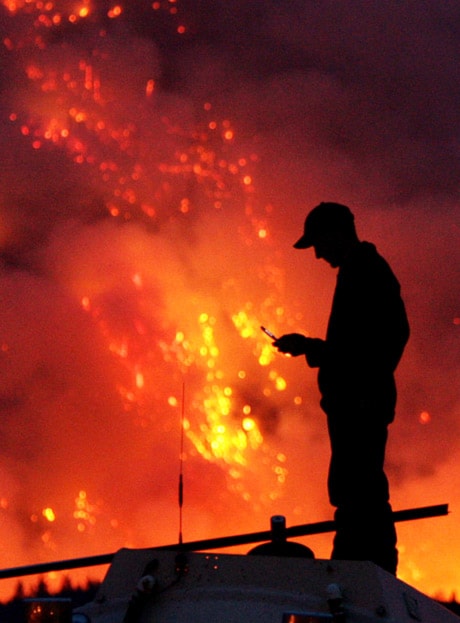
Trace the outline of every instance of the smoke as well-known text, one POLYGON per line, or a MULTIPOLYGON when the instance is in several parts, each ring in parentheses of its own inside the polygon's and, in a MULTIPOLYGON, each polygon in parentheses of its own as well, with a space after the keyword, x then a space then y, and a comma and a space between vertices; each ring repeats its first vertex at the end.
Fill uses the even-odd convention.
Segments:
MULTIPOLYGON (((459 76, 456 62, 458 3, 385 6, 380 3, 234 2, 194 0, 152 8, 149 2, 127 7, 113 20, 103 2, 70 21, 74 8, 64 1, 48 12, 30 4, 2 2, 1 103, 0 233, 1 267, 0 497, 2 566, 176 541, 181 416, 186 419, 185 480, 185 537, 192 539, 263 528, 271 514, 285 513, 289 524, 330 517, 326 493, 328 442, 313 372, 299 360, 280 358, 257 328, 263 323, 277 333, 295 331, 324 336, 335 278, 330 268, 292 249, 308 209, 321 200, 336 200, 352 206, 361 238, 373 240, 399 276, 411 323, 412 337, 398 372, 399 404, 387 454, 394 507, 458 501, 456 479, 446 486, 458 461, 458 236, 459 76)), ((401 571, 410 582, 424 562, 416 536, 403 531, 401 571)), ((445 580, 433 562, 419 585, 426 590, 451 589, 459 579, 447 551, 441 565, 452 570, 445 580)), ((329 555, 329 537, 312 545, 319 557, 329 555)), ((427 548, 438 542, 435 525, 422 536, 427 548)))

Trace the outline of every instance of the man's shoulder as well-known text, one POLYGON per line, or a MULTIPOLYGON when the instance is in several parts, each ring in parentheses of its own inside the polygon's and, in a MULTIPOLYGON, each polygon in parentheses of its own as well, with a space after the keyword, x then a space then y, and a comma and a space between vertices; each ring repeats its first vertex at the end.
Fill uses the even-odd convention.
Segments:
POLYGON ((357 265, 369 266, 371 263, 391 270, 388 262, 379 252, 375 244, 367 241, 360 241, 356 248, 355 252, 352 259, 357 265))
POLYGON ((344 277, 346 273, 352 279, 364 280, 376 283, 381 281, 390 282, 399 287, 398 282, 388 262, 378 251, 375 244, 365 241, 360 241, 346 265, 344 265, 344 277))
POLYGON ((355 252, 357 258, 362 258, 364 257, 369 258, 373 258, 382 257, 378 252, 375 244, 367 241, 360 241, 356 248, 355 252))

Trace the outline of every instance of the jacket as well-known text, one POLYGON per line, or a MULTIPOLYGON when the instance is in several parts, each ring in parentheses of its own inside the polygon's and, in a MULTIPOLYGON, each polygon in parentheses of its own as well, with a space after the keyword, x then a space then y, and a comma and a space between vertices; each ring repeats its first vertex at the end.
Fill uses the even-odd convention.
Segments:
POLYGON ((410 333, 405 307, 400 294, 400 285, 385 259, 379 255, 374 244, 360 241, 340 267, 324 344, 319 362, 318 383, 322 397, 321 406, 327 413, 344 408, 372 410, 388 422, 393 421, 396 402, 396 388, 394 375, 410 333))

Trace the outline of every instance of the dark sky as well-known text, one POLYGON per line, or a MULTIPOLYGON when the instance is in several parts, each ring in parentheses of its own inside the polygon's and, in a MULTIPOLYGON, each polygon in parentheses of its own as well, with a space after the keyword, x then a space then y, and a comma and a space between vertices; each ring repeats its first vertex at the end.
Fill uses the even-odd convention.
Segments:
MULTIPOLYGON (((291 248, 301 231, 306 212, 321 200, 346 202, 355 213, 360 237, 374 241, 399 276, 412 327, 411 340, 399 370, 399 412, 390 434, 388 466, 395 508, 451 502, 452 516, 401 529, 401 574, 424 590, 453 590, 458 586, 459 424, 459 241, 460 71, 458 65, 460 10, 458 2, 290 2, 202 0, 120 3, 121 15, 111 18, 112 2, 58 2, 44 13, 37 4, 0 2, 1 53, 0 278, 0 429, 4 445, 0 458, 0 511, 4 516, 0 547, 5 566, 92 553, 112 548, 152 544, 152 516, 164 543, 175 540, 177 464, 182 386, 185 382, 187 409, 188 539, 228 532, 227 508, 235 508, 233 531, 261 530, 271 513, 285 513, 290 524, 330 517, 325 488, 328 448, 313 372, 272 352, 258 325, 323 336, 335 280, 334 270, 291 248), (257 425, 253 432, 242 425, 248 413, 257 425)), ((329 555, 327 536, 315 545, 319 556, 329 555)))

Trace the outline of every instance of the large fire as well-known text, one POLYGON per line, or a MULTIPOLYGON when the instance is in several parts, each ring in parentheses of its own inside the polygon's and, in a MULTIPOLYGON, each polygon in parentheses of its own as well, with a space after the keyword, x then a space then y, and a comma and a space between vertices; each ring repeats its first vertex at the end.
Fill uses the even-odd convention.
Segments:
MULTIPOLYGON (((328 456, 326 431, 317 406, 315 379, 298 363, 280 357, 260 329, 261 323, 280 333, 292 329, 323 331, 329 302, 326 292, 309 316, 285 265, 285 238, 272 234, 281 212, 260 188, 258 142, 242 135, 231 111, 206 99, 192 105, 162 85, 161 62, 154 35, 156 23, 180 42, 190 30, 178 0, 141 3, 144 17, 154 25, 152 40, 133 36, 128 2, 2 0, 3 44, 11 81, 6 122, 30 160, 25 188, 49 204, 45 234, 35 232, 27 254, 34 270, 21 269, 21 284, 4 274, 4 292, 24 304, 22 334, 2 333, 3 394, 11 399, 11 430, 22 439, 0 465, 4 476, 0 491, 2 567, 111 551, 125 545, 139 547, 172 542, 178 537, 177 483, 179 459, 183 459, 185 484, 184 537, 192 539, 267 528, 269 515, 282 512, 291 524, 331 517, 324 487, 328 456), (181 426, 186 438, 184 453, 180 451, 181 426), (26 375, 21 360, 30 355, 26 375), (21 391, 28 399, 18 406, 21 391), (55 187, 55 175, 64 177, 55 187)), ((411 536, 402 529, 400 576, 431 591, 443 587, 431 576, 425 581, 415 549, 434 539, 411 536)), ((451 500, 410 497, 405 490, 394 496, 397 507, 451 500)), ((318 537, 313 546, 318 556, 328 556, 330 537, 318 537)), ((14 228, 5 216, 0 237, 7 250, 14 228)), ((12 305, 5 313, 5 327, 14 326, 18 310, 12 305)), ((423 408, 419 424, 429 426, 432 415, 423 408)), ((323 272, 310 277, 312 286, 325 282, 323 272)))

